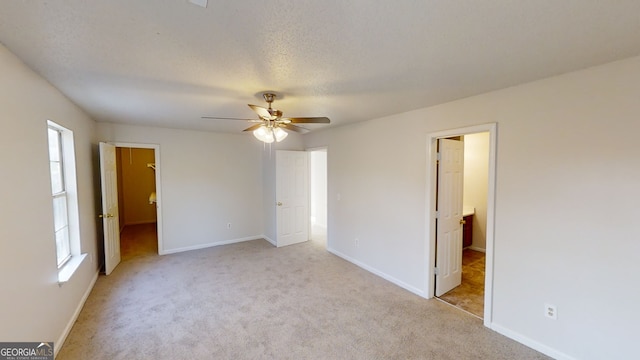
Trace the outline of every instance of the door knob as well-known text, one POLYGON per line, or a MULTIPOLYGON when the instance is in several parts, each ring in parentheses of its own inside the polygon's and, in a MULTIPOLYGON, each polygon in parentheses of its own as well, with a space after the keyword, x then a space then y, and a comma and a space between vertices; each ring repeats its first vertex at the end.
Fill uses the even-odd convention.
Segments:
POLYGON ((277 202, 276 204, 277 206, 281 206, 284 204, 281 202, 277 202))
POLYGON ((466 219, 465 221, 463 217, 462 219, 460 219, 459 223, 463 225, 466 224, 466 219))

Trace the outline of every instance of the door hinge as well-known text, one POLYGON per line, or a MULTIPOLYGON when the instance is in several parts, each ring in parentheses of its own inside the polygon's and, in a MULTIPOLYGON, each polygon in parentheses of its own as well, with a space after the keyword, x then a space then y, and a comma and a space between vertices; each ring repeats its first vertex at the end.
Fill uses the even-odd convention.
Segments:
POLYGON ((440 152, 436 153, 436 160, 439 161, 441 160, 441 156, 442 157, 440 152))
POLYGON ((440 214, 440 212, 439 211, 435 211, 435 218, 438 219, 440 214))
POLYGON ((435 275, 439 275, 439 269, 436 267, 434 267, 434 273, 435 275))

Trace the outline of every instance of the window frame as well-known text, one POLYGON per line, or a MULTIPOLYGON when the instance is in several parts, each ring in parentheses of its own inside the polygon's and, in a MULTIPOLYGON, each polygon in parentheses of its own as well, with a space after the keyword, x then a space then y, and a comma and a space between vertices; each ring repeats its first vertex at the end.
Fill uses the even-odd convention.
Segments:
POLYGON ((73 131, 50 120, 47 120, 47 141, 49 145, 49 130, 57 131, 58 137, 58 153, 60 178, 62 187, 61 191, 54 191, 54 176, 52 167, 51 146, 48 146, 51 199, 52 203, 53 235, 59 286, 67 282, 79 267, 88 254, 81 254, 78 197, 76 171, 75 146, 73 131), (66 227, 66 246, 64 257, 59 261, 56 231, 66 227), (60 227, 60 219, 56 219, 55 199, 65 198, 66 224, 60 227))
POLYGON ((58 269, 62 268, 72 257, 70 242, 70 230, 68 204, 69 202, 66 184, 65 168, 66 164, 64 153, 63 129, 50 123, 48 125, 48 135, 51 135, 50 131, 54 131, 57 138, 57 143, 56 150, 58 160, 52 160, 52 145, 49 136, 49 153, 50 173, 52 185, 52 199, 54 223, 54 236, 56 244, 56 256, 58 269), (60 190, 54 189, 54 179, 55 174, 59 176, 60 190), (58 211, 58 206, 56 206, 56 200, 63 200, 64 209, 62 213, 58 211), (58 163, 59 175, 52 172, 53 167, 52 163, 58 163), (63 238, 64 244, 59 244, 59 232, 63 232, 63 238), (63 257, 59 254, 60 249, 64 249, 63 257), (59 229, 57 225, 60 225, 59 229))

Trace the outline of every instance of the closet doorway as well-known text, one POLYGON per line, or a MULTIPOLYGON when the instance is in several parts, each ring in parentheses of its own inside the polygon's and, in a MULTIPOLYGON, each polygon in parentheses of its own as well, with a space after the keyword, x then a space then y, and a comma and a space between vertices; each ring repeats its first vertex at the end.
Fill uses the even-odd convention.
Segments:
POLYGON ((159 149, 158 145, 138 144, 128 144, 116 143, 116 156, 118 199, 118 214, 120 221, 120 249, 122 261, 145 256, 156 256, 161 253, 161 221, 159 201, 160 197, 159 190, 159 149))

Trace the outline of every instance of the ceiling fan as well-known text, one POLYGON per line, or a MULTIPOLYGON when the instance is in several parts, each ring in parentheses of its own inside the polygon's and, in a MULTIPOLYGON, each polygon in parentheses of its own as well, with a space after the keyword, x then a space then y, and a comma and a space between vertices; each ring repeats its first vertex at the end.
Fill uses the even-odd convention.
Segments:
POLYGON ((263 97, 268 104, 268 108, 255 105, 247 104, 258 115, 259 119, 249 119, 222 117, 206 116, 201 117, 204 119, 241 120, 257 123, 243 130, 244 131, 252 131, 256 138, 266 143, 279 142, 285 139, 288 135, 287 130, 289 130, 301 133, 305 133, 310 130, 293 124, 330 124, 330 119, 326 117, 282 117, 282 111, 272 108, 272 104, 276 97, 276 94, 269 92, 264 92, 263 97))

